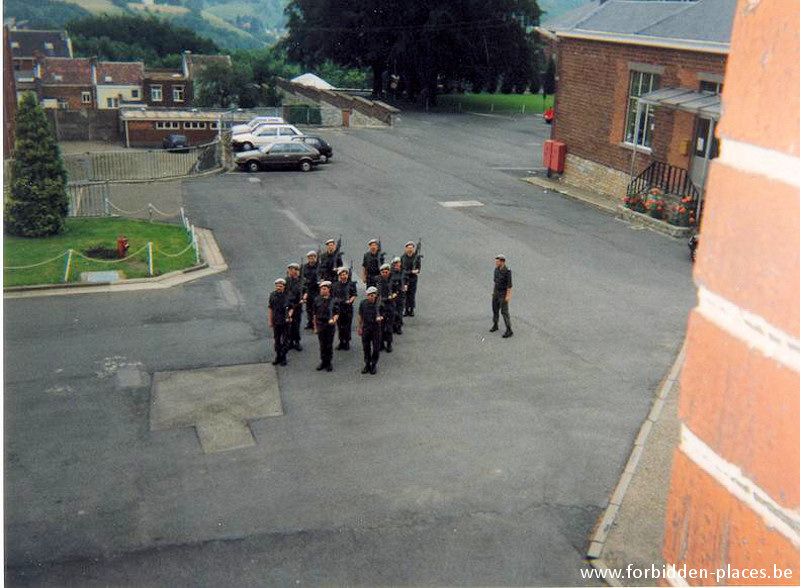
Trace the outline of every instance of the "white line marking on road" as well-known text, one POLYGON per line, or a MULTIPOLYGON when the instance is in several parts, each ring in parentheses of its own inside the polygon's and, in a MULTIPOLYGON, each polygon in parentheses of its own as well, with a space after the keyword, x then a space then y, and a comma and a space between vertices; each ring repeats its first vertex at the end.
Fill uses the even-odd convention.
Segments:
POLYGON ((292 223, 296 225, 305 235, 311 238, 316 240, 316 236, 307 225, 300 220, 291 210, 282 210, 282 211, 292 223))
POLYGON ((248 177, 248 182, 253 183, 261 183, 261 180, 258 178, 250 177, 249 179, 248 177))
POLYGON ((464 201, 447 201, 439 202, 438 204, 444 207, 449 208, 474 207, 480 206, 484 206, 484 204, 476 200, 466 200, 464 201))

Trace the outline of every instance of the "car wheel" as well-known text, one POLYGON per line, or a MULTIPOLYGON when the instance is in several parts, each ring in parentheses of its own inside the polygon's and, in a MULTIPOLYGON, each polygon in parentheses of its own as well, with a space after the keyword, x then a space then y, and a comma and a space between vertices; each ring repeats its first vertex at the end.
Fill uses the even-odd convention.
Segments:
POLYGON ((260 166, 258 162, 256 161, 249 161, 246 166, 248 171, 251 172, 256 172, 260 171, 260 166))
POLYGON ((243 143, 242 148, 245 151, 252 150, 253 148, 253 147, 252 143, 248 142, 244 142, 246 143, 243 143))
POLYGON ((312 164, 309 160, 305 160, 300 162, 300 170, 304 172, 307 172, 312 170, 312 164))
POLYGON ((328 159, 328 157, 323 154, 321 154, 320 157, 320 163, 324 164, 327 163, 328 159))

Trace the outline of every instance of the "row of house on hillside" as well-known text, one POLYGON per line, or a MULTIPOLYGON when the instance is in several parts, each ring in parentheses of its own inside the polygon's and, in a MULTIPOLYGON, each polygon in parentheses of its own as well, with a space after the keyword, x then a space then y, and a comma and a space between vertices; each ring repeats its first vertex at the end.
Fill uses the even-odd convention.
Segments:
POLYGON ((74 58, 70 39, 64 31, 9 30, 6 50, 11 52, 17 97, 34 92, 44 108, 77 109, 116 109, 124 105, 170 108, 186 108, 192 106, 198 74, 211 63, 219 62, 231 65, 230 56, 195 55, 188 51, 183 52, 181 69, 170 70, 146 68, 143 62, 122 62, 100 61, 94 58, 74 58))
POLYGON ((557 61, 558 80, 552 138, 565 143, 567 152, 563 181, 621 199, 638 184, 659 187, 663 192, 700 200, 710 160, 717 156, 719 147, 713 131, 721 112, 721 98, 736 0, 668 0, 656 2, 644 0, 595 0, 559 20, 536 30, 547 40, 557 61))

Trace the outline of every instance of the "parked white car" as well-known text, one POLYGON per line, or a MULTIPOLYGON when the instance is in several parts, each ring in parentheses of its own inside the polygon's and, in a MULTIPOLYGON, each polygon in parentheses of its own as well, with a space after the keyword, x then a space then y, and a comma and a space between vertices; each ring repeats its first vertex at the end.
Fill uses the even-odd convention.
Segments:
POLYGON ((302 132, 294 126, 289 124, 263 124, 251 132, 237 134, 232 136, 232 146, 235 151, 246 151, 266 144, 291 141, 294 137, 303 136, 302 132))
POLYGON ((245 133, 254 131, 257 127, 263 124, 286 124, 286 121, 282 117, 274 116, 259 116, 252 119, 246 124, 235 125, 231 127, 232 134, 236 134, 245 133))

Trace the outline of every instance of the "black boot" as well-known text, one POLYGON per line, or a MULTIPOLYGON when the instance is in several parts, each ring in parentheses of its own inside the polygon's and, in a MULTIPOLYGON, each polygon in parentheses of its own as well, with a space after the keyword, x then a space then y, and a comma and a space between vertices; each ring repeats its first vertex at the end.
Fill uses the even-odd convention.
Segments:
POLYGON ((349 341, 345 341, 341 344, 342 346, 342 350, 349 350, 350 348, 350 346, 349 341))
POLYGON ((325 366, 325 370, 328 372, 332 372, 333 370, 332 364, 330 363, 329 363, 325 366))
POLYGON ((366 374, 370 372, 370 368, 369 364, 365 364, 361 371, 361 374, 366 374))
POLYGON ((279 364, 281 366, 285 366, 287 365, 287 361, 285 357, 283 358, 282 358, 279 364))
POLYGON ((316 371, 322 371, 326 367, 324 363, 320 363, 316 368, 316 371))
POLYGON ((498 324, 496 323, 495 322, 491 328, 490 327, 490 332, 495 332, 499 330, 498 324))
POLYGON ((344 347, 344 342, 340 341, 341 342, 337 345, 336 350, 342 350, 346 347, 344 347))
POLYGON ((393 349, 392 343, 388 343, 385 350, 388 353, 392 353, 393 349))
POLYGON ((508 338, 513 336, 513 331, 509 328, 508 327, 502 336, 504 338, 508 338))
POLYGON ((373 362, 370 367, 370 374, 374 375, 377 371, 376 365, 373 362))
POLYGON ((294 349, 298 351, 302 351, 303 349, 302 345, 298 342, 296 342, 293 346, 294 349))
POLYGON ((414 317, 414 310, 413 308, 408 311, 408 316, 410 317, 414 317))
POLYGON ((276 357, 271 363, 273 364, 271 365, 278 365, 280 363, 280 359, 276 357))

